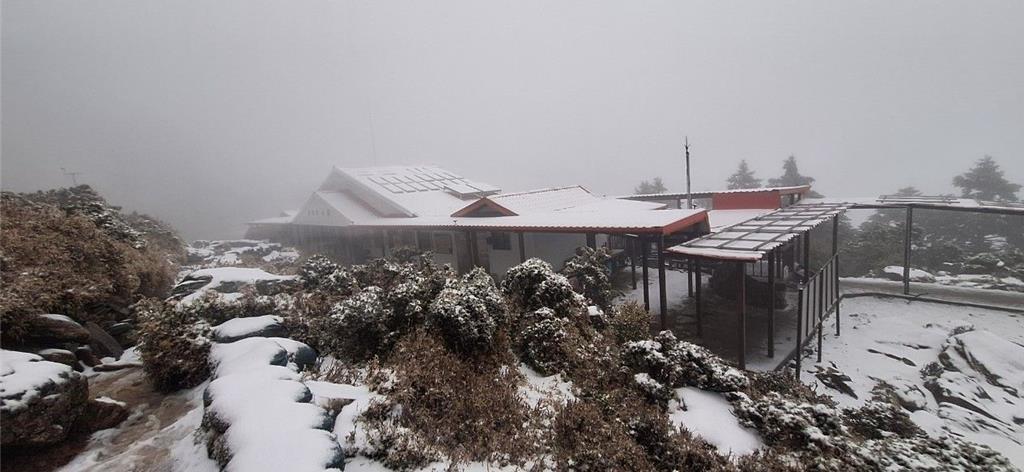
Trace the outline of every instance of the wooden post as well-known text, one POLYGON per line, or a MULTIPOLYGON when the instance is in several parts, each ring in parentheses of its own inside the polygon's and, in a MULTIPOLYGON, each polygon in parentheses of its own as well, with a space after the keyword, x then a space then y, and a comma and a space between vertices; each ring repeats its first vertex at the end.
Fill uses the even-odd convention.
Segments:
POLYGON ((738 362, 740 370, 745 370, 746 326, 746 298, 745 273, 745 263, 741 262, 737 262, 739 278, 739 290, 738 299, 739 303, 738 320, 738 362))
POLYGON ((661 330, 667 329, 667 303, 666 276, 664 252, 664 236, 659 234, 657 241, 657 248, 658 252, 657 257, 659 281, 659 300, 660 304, 661 330))
POLYGON ((906 213, 905 231, 904 252, 903 289, 904 295, 909 295, 910 291, 910 269, 911 251, 913 208, 908 206, 906 213))
POLYGON ((592 233, 586 233, 586 244, 589 248, 594 249, 596 249, 596 234, 592 233))
POLYGON ((696 280, 695 293, 696 316, 697 328, 697 333, 698 337, 702 337, 702 314, 701 301, 702 281, 700 263, 700 258, 694 259, 694 264, 697 276, 696 280))
POLYGON ((822 360, 822 352, 824 312, 827 308, 825 301, 825 284, 829 277, 824 273, 818 273, 816 277, 818 289, 818 314, 817 329, 818 333, 817 360, 820 364, 822 360))
POLYGON ((769 299, 769 310, 768 323, 769 337, 768 354, 769 358, 774 358, 775 322, 775 315, 776 287, 775 283, 776 255, 773 250, 769 255, 768 265, 769 273, 768 271, 769 299))
POLYGON ((630 260, 631 267, 632 289, 636 290, 637 286, 636 267, 636 260, 638 256, 637 245, 637 238, 629 238, 630 260))
POLYGON ((803 266, 803 272, 802 281, 805 285, 808 281, 810 273, 810 261, 809 257, 810 241, 810 231, 804 232, 804 237, 802 242, 803 260, 802 264, 803 266))
POLYGON ((649 276, 648 261, 648 246, 646 236, 641 235, 639 238, 640 242, 641 261, 643 290, 643 295, 645 310, 650 312, 649 276))
POLYGON ((518 232, 518 244, 520 255, 520 262, 522 263, 526 261, 525 249, 524 234, 523 232, 518 232))
POLYGON ((798 290, 798 298, 796 343, 795 362, 796 360, 795 373, 796 378, 799 382, 801 371, 801 359, 802 355, 801 351, 802 347, 802 342, 803 328, 802 323, 803 319, 804 299, 804 287, 801 285, 798 290))
POLYGON ((693 287, 694 281, 692 269, 692 259, 687 258, 686 262, 687 278, 687 296, 691 298, 693 297, 693 287))
POLYGON ((840 314, 841 302, 841 296, 839 283, 840 259, 837 253, 834 263, 835 268, 834 281, 834 289, 836 301, 835 320, 836 318, 836 336, 840 336, 840 324, 841 318, 840 314))

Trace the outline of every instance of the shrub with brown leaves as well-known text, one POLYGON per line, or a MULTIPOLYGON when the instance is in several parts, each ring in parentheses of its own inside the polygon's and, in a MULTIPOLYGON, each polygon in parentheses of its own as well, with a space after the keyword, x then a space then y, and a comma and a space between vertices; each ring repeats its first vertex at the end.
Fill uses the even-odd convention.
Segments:
POLYGON ((209 376, 209 365, 208 361, 211 344, 211 327, 207 322, 191 313, 176 309, 175 304, 155 299, 145 299, 131 306, 141 341, 137 348, 143 361, 145 371, 157 389, 163 391, 172 391, 197 385, 209 376))

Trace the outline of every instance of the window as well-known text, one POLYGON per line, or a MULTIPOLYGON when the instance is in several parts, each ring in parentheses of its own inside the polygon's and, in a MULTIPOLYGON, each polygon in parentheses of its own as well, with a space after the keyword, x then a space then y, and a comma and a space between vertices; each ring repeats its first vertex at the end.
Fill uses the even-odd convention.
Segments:
POLYGON ((447 233, 433 233, 433 241, 435 253, 440 254, 449 255, 453 254, 453 243, 451 235, 447 233))
POLYGON ((492 248, 496 250, 504 250, 506 251, 511 250, 511 237, 509 232, 490 232, 489 242, 492 248))

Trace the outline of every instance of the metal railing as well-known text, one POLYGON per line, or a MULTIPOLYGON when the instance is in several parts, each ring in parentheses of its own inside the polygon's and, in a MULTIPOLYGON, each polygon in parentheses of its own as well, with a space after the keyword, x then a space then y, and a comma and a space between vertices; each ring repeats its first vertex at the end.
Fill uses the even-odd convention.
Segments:
POLYGON ((796 378, 800 379, 802 351, 805 345, 812 339, 811 335, 817 331, 817 361, 822 362, 823 324, 825 317, 834 310, 836 314, 836 335, 840 335, 840 325, 839 306, 840 302, 839 279, 839 259, 838 254, 834 254, 816 273, 800 284, 798 290, 797 327, 795 360, 796 364, 796 378))

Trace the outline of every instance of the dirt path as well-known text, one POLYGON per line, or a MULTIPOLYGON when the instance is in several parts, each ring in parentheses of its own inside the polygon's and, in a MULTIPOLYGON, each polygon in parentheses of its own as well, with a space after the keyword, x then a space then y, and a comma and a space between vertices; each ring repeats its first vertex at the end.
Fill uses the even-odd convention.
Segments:
POLYGON ((131 415, 119 427, 95 432, 91 436, 74 438, 58 446, 12 457, 4 457, 4 470, 43 472, 58 470, 71 472, 96 471, 138 471, 217 470, 216 466, 205 456, 205 445, 196 443, 194 436, 202 415, 202 387, 169 395, 155 391, 140 368, 130 368, 114 372, 100 373, 88 379, 91 398, 105 396, 126 403, 131 415))

